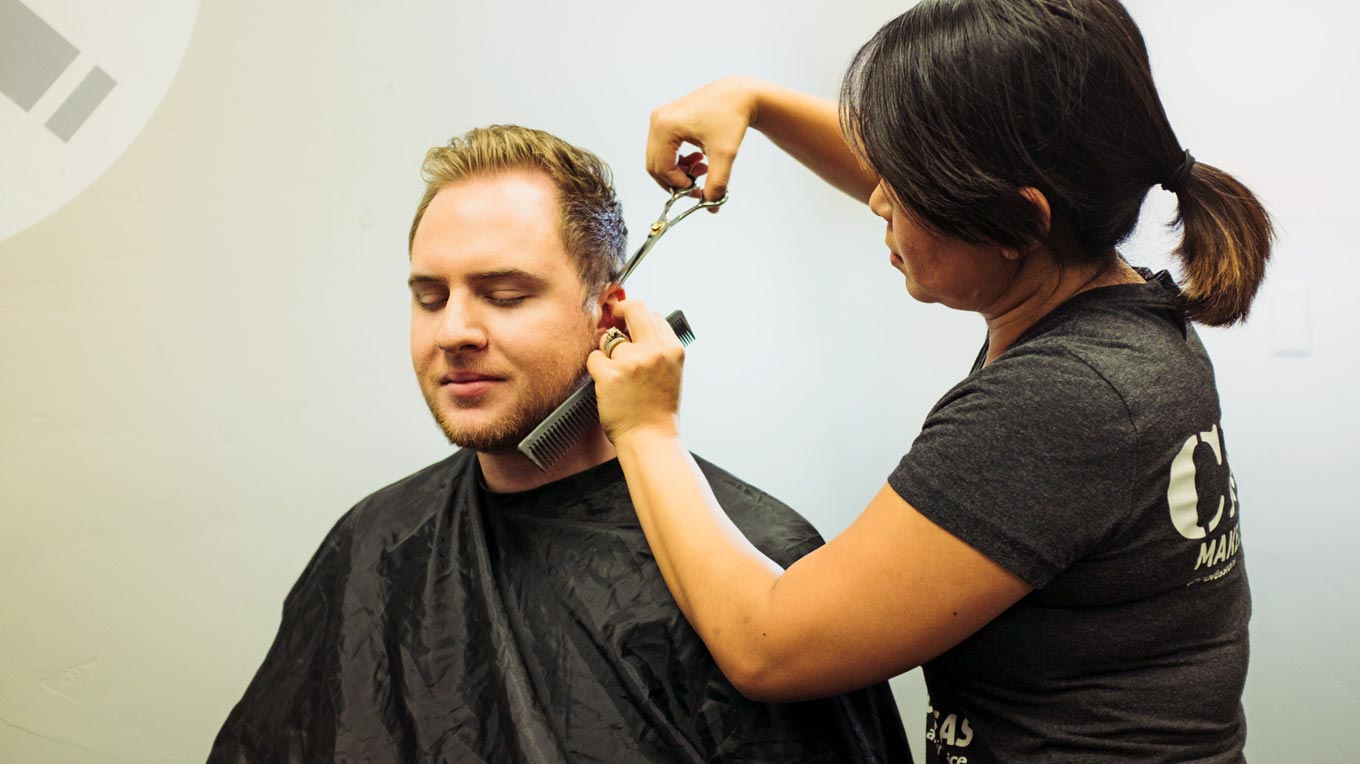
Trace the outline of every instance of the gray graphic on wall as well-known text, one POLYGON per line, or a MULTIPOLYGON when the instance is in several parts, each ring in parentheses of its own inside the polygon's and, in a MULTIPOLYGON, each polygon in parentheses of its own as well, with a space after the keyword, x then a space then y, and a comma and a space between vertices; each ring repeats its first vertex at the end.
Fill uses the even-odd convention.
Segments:
POLYGON ((0 137, 0 240, 6 239, 62 207, 101 176, 140 133, 163 98, 180 65, 197 16, 199 0, 121 0, 117 4, 71 0, 0 0, 0 137))

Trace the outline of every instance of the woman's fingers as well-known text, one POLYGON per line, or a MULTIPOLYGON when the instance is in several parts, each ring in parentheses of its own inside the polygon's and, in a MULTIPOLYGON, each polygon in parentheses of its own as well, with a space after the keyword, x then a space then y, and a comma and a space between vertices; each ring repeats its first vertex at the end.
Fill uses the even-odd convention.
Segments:
POLYGON ((624 300, 617 303, 614 308, 614 317, 623 319, 625 332, 633 342, 656 342, 657 333, 656 328, 652 322, 650 312, 641 300, 624 300))
POLYGON ((679 158, 677 163, 680 168, 686 172, 689 177, 696 178, 706 172, 706 166, 703 161, 705 157, 701 151, 696 151, 679 158))
POLYGON ((625 300, 616 305, 615 314, 622 319, 631 340, 611 342, 610 332, 601 337, 600 347, 587 357, 587 369, 595 381, 598 414, 607 435, 613 440, 626 433, 654 427, 674 428, 674 418, 678 410, 684 354, 683 345, 665 320, 649 310, 638 300, 625 300))
POLYGON ((633 342, 668 347, 680 342, 666 320, 651 312, 641 300, 623 300, 616 304, 614 311, 616 316, 623 318, 626 333, 633 342))
POLYGON ((734 160, 755 112, 755 90, 743 78, 727 78, 707 85, 675 101, 657 108, 651 114, 646 157, 647 170, 664 188, 673 189, 689 186, 689 176, 697 177, 701 167, 708 175, 703 196, 706 201, 716 201, 726 194, 734 160), (703 151, 701 164, 693 153, 681 157, 680 148, 687 143, 703 151))
MULTIPOLYGON (((694 152, 690 154, 680 158, 678 162, 678 167, 686 174, 687 178, 694 179, 696 183, 698 179, 705 175, 708 171, 707 165, 704 161, 704 155, 700 152, 694 152)), ((702 198, 702 190, 696 190, 690 194, 691 197, 698 198, 702 198)))
POLYGON ((680 147, 687 141, 695 144, 695 137, 686 134, 681 125, 675 123, 663 114, 662 110, 666 107, 653 111, 646 149, 646 170, 666 190, 683 188, 689 185, 689 179, 679 165, 678 154, 680 147))
POLYGON ((598 386, 604 382, 608 366, 609 359, 602 350, 596 349, 591 352, 586 360, 587 370, 596 383, 597 387, 597 396, 598 394, 598 386))
MULTIPOLYGON (((704 197, 706 201, 718 201, 726 194, 733 163, 736 157, 736 148, 729 149, 717 149, 707 156, 708 164, 707 181, 704 188, 704 197)), ((721 208, 713 207, 711 211, 716 212, 721 208)))

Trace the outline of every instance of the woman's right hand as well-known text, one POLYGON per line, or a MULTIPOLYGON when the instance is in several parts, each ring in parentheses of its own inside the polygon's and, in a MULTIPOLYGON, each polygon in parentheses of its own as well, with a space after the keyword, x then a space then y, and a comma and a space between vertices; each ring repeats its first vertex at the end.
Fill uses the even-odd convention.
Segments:
POLYGON ((663 188, 678 189, 689 185, 692 177, 707 173, 704 198, 711 201, 722 198, 726 192, 734 160, 747 130, 757 119, 759 81, 748 77, 728 77, 709 84, 677 100, 653 109, 646 152, 646 169, 663 188), (703 159, 697 154, 681 156, 678 151, 686 141, 703 151, 703 159))

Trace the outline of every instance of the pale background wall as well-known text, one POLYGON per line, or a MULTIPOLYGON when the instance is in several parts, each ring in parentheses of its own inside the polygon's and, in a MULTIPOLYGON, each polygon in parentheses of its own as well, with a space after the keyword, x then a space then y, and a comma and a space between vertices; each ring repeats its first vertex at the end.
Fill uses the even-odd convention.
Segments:
MULTIPOLYGON (((651 3, 237 1, 203 1, 179 72, 149 123, 107 172, 64 208, 0 243, 0 761, 9 764, 199 761, 272 640, 283 596, 331 523, 359 497, 448 453, 416 393, 406 349, 405 230, 420 188, 416 169, 425 148, 477 124, 511 121, 547 129, 597 151, 615 166, 631 229, 641 232, 663 199, 641 166, 649 108, 724 73, 753 73, 829 96, 854 48, 901 8, 901 2, 651 3)), ((1280 246, 1255 319, 1242 329, 1203 332, 1217 363, 1255 600, 1253 660, 1246 698, 1253 760, 1354 761, 1360 700, 1354 501, 1344 491, 1357 443, 1354 202, 1358 14, 1347 1, 1130 0, 1149 41, 1164 100, 1183 141, 1202 159, 1235 173, 1260 193, 1280 222, 1280 246)), ((738 163, 729 209, 676 229, 629 286, 659 310, 684 307, 700 336, 690 355, 685 412, 689 446, 801 509, 827 536, 840 532, 880 486, 936 398, 965 372, 983 333, 977 318, 911 302, 886 264, 881 224, 752 135, 738 163)), ((1132 259, 1161 264, 1171 197, 1155 192, 1132 259)), ((917 671, 894 682, 915 745, 919 746, 924 699, 917 671)), ((137 26, 155 46, 159 27, 195 3, 152 2, 137 26)), ((80 0, 31 0, 53 22, 83 15, 80 0)), ((32 178, 8 176, 0 185, 20 194, 32 178)), ((99 135, 99 110, 81 130, 99 135)), ((118 111, 117 88, 101 110, 118 111)))

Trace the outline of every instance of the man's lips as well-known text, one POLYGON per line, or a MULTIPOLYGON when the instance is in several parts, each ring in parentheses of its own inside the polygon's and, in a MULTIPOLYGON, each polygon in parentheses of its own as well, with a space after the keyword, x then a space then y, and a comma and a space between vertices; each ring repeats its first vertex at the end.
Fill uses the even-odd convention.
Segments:
POLYGON ((481 373, 465 371, 452 371, 445 374, 440 380, 440 384, 459 383, 467 383, 483 381, 501 381, 503 378, 493 375, 481 373))
POLYGON ((473 397, 485 393, 495 385, 504 381, 501 377, 481 373, 462 371, 456 371, 445 374, 440 380, 440 385, 456 397, 473 397))

